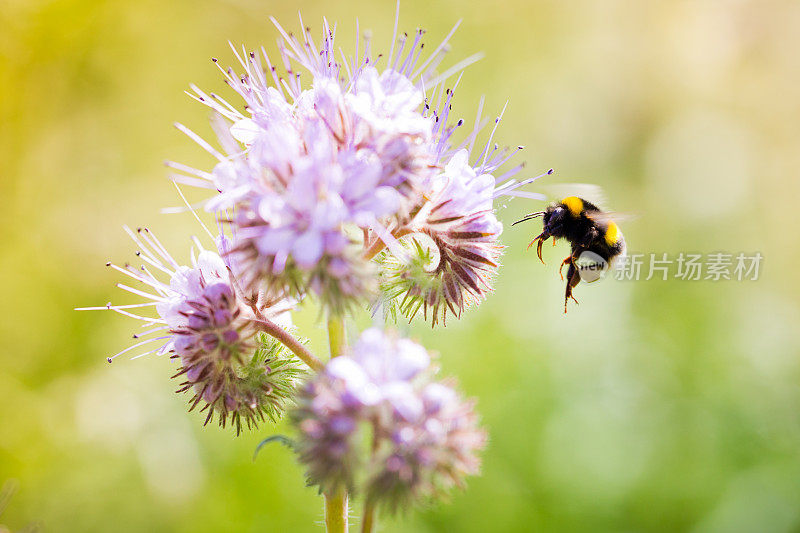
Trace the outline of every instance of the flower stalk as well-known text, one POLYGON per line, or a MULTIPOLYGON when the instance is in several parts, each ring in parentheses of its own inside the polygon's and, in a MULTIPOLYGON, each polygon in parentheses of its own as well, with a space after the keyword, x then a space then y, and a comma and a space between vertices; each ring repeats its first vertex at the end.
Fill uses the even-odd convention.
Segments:
POLYGON ((343 317, 330 317, 328 320, 328 328, 330 352, 331 359, 340 356, 346 348, 346 336, 343 317))
MULTIPOLYGON (((346 490, 342 488, 338 488, 324 494, 325 506, 325 517, 326 531, 329 533, 346 533, 348 529, 348 495, 346 490)), ((328 327, 330 354, 331 359, 342 355, 346 348, 346 335, 343 318, 338 316, 331 316, 328 320, 328 327)))
POLYGON ((375 510, 374 503, 370 501, 365 503, 362 521, 361 530, 362 533, 372 533, 375 523, 375 510))
POLYGON ((331 493, 325 495, 325 517, 326 531, 329 533, 346 533, 348 530, 348 495, 346 491, 341 488, 331 493))
POLYGON ((253 321, 257 328, 275 338, 291 350, 294 354, 314 371, 320 371, 324 366, 322 362, 303 344, 279 325, 263 316, 253 321))

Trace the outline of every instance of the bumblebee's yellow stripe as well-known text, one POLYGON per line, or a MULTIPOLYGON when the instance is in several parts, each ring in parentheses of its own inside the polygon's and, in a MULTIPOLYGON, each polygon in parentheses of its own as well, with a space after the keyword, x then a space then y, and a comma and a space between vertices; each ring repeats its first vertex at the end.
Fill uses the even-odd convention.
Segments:
POLYGON ((571 214, 576 217, 579 216, 583 209, 584 205, 583 201, 579 198, 575 196, 570 196, 565 198, 560 202, 567 207, 571 214))
POLYGON ((621 237, 621 233, 617 225, 613 221, 609 221, 606 233, 605 234, 605 240, 608 245, 611 246, 615 244, 619 241, 621 237))

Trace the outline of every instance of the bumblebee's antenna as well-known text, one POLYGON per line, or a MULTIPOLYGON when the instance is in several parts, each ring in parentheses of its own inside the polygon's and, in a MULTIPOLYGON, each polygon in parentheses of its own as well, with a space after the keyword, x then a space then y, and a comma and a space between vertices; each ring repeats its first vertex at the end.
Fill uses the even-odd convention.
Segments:
POLYGON ((529 220, 543 216, 545 212, 543 211, 539 211, 541 212, 536 212, 526 215, 521 219, 513 223, 512 222, 512 226, 529 220))

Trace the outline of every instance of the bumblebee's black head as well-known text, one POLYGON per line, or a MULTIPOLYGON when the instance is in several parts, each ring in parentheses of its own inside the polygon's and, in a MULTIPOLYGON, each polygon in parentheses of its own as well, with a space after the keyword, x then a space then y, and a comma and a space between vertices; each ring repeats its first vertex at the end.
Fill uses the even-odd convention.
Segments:
POLYGON ((576 196, 570 196, 550 205, 543 213, 543 223, 545 234, 558 238, 572 238, 575 231, 583 231, 584 221, 581 214, 588 210, 595 209, 594 205, 576 196))
POLYGON ((543 214, 543 227, 551 235, 559 232, 560 228, 562 228, 571 216, 567 208, 563 204, 557 203, 549 206, 543 214))

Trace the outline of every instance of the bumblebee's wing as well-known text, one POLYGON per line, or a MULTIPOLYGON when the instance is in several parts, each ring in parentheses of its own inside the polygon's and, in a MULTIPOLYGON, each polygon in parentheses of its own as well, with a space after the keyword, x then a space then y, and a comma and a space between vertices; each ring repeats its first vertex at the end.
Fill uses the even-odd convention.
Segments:
POLYGON ((606 210, 608 206, 607 198, 600 186, 592 184, 582 183, 562 183, 550 185, 544 188, 548 195, 558 200, 570 196, 576 196, 592 203, 602 210, 606 210))
POLYGON ((637 218, 637 215, 628 213, 623 213, 611 211, 598 211, 596 212, 586 212, 584 216, 594 221, 600 223, 606 223, 613 221, 618 224, 624 222, 633 220, 637 218))

